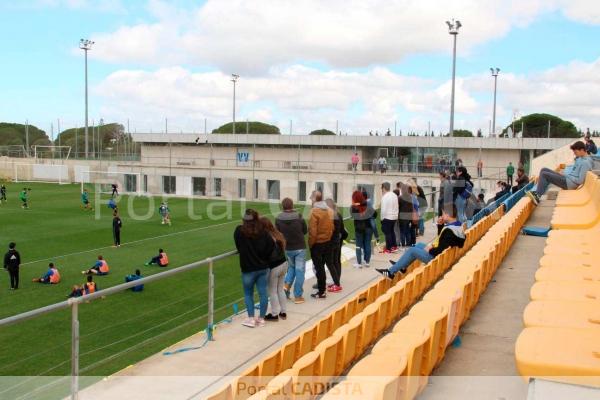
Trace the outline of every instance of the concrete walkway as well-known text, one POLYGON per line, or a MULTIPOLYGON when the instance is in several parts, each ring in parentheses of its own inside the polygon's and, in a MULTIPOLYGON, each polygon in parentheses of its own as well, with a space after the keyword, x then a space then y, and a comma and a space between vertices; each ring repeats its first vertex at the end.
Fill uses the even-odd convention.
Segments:
MULTIPOLYGON (((316 279, 307 279, 304 286, 306 303, 298 305, 288 302, 288 320, 268 323, 266 327, 251 329, 240 325, 245 315, 236 316, 231 323, 219 326, 215 334, 216 340, 199 349, 166 356, 161 353, 155 355, 93 385, 80 392, 80 399, 85 400, 126 398, 130 400, 139 399, 201 399, 219 389, 236 376, 255 364, 341 305, 360 290, 381 276, 373 269, 390 266, 388 260, 399 258, 397 254, 389 256, 375 253, 370 268, 356 269, 352 267, 354 253, 353 247, 344 250, 349 257, 343 265, 342 281, 343 291, 335 294, 329 294, 326 300, 316 300, 309 297, 316 279)), ((165 350, 170 351, 186 348, 201 346, 206 338, 203 332, 189 338, 165 350)), ((430 220, 426 225, 426 234, 420 241, 430 241, 434 238, 435 228, 430 220)))
MULTIPOLYGON (((434 373, 420 399, 511 399, 525 399, 527 395, 527 384, 518 374, 514 359, 514 348, 516 340, 523 328, 522 319, 523 312, 530 300, 529 291, 535 280, 535 274, 545 246, 545 238, 529 236, 519 236, 515 242, 484 293, 469 319, 461 329, 460 336, 462 344, 458 347, 449 347, 444 360, 434 373)), ((534 211, 525 225, 536 226, 549 226, 555 201, 545 200, 534 211)))

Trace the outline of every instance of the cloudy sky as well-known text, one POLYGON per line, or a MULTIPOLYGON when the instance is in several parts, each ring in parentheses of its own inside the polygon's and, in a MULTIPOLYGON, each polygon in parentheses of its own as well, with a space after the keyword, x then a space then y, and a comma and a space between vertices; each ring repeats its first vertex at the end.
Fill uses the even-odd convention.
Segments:
POLYGON ((456 127, 487 132, 492 113, 493 83, 489 67, 499 67, 497 127, 506 126, 514 116, 546 111, 573 121, 580 128, 600 129, 600 1, 584 0, 219 0, 196 1, 124 0, 0 0, 0 121, 32 122, 47 131, 60 118, 62 128, 84 125, 83 52, 77 48, 80 37, 96 41, 89 55, 90 119, 130 123, 130 130, 139 132, 164 131, 166 117, 169 131, 203 132, 205 119, 210 130, 232 119, 232 72, 240 75, 237 87, 237 120, 259 120, 276 124, 287 135, 292 120, 294 134, 306 133, 314 129, 327 128, 355 134, 397 129, 424 132, 429 124, 436 132, 448 130, 449 118, 452 38, 444 21, 455 17, 464 24, 458 37, 456 127))

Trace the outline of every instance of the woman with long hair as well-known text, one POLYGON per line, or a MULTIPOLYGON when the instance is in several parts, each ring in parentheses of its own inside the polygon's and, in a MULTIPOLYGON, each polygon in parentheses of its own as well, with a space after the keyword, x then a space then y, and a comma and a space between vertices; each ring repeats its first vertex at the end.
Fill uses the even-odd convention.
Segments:
POLYGON ((272 254, 275 247, 275 242, 270 234, 265 230, 264 225, 260 222, 259 213, 252 209, 247 209, 242 219, 242 224, 236 227, 233 235, 236 247, 239 253, 239 259, 242 276, 245 303, 248 317, 242 324, 248 327, 253 328, 257 326, 264 326, 268 303, 267 285, 269 272, 269 267, 272 254), (259 317, 255 319, 254 300, 254 288, 255 286, 259 296, 259 317))
POLYGON ((362 193, 358 190, 353 192, 352 197, 352 205, 350 211, 354 222, 356 245, 356 262, 354 265, 355 268, 370 267, 371 251, 371 241, 373 233, 370 220, 376 217, 375 212, 372 207, 368 205, 362 193), (364 254, 364 265, 362 261, 364 254))
POLYGON ((273 224, 268 218, 263 216, 260 221, 266 231, 271 237, 275 245, 269 264, 270 272, 268 282, 268 290, 271 307, 271 313, 266 314, 265 320, 270 321, 277 321, 280 319, 286 319, 286 296, 284 290, 284 280, 287 269, 287 262, 285 254, 285 250, 286 242, 284 237, 281 232, 277 230, 273 224))

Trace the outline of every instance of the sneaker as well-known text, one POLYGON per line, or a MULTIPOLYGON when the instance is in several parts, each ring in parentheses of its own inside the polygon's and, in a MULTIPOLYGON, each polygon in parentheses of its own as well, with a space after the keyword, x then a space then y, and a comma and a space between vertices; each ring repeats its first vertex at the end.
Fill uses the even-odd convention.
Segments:
POLYGON ((358 268, 358 269, 362 268, 362 264, 360 263, 354 263, 353 266, 354 268, 358 268))
POLYGON ((319 292, 311 294, 311 297, 317 299, 325 299, 327 297, 326 293, 317 293, 319 292))
POLYGON ((386 249, 383 250, 378 253, 383 254, 390 254, 394 253, 393 251, 386 249))
POLYGON ((256 322, 254 318, 246 318, 242 323, 242 325, 251 328, 255 328, 256 326, 256 322))
POLYGON ((526 194, 532 201, 536 206, 538 205, 540 201, 539 197, 535 191, 528 191, 530 192, 526 192, 526 194))
POLYGON ((389 279, 393 279, 394 277, 394 273, 391 272, 387 269, 374 269, 383 276, 389 279))
POLYGON ((279 312, 279 318, 283 320, 286 320, 287 318, 287 314, 285 312, 281 312, 280 314, 279 312))
POLYGON ((332 287, 328 289, 329 292, 336 293, 342 291, 343 289, 342 287, 337 285, 333 285, 332 287))
POLYGON ((389 259, 389 263, 392 265, 396 265, 394 264, 398 261, 390 260, 389 259))
POLYGON ((362 265, 366 268, 369 268, 370 267, 370 263, 366 262, 362 265))
POLYGON ((305 301, 306 300, 302 297, 295 297, 294 302, 294 304, 303 304, 305 301))
POLYGON ((333 284, 328 284, 327 287, 328 289, 335 286, 335 284, 331 283, 333 284))
POLYGON ((395 247, 392 247, 390 251, 393 253, 397 253, 399 249, 396 245, 395 247))
POLYGON ((265 325, 265 319, 263 318, 257 318, 255 324, 258 327, 264 327, 265 325))
POLYGON ((278 321, 279 318, 278 315, 273 315, 270 313, 269 313, 265 316, 264 320, 267 321, 278 321))

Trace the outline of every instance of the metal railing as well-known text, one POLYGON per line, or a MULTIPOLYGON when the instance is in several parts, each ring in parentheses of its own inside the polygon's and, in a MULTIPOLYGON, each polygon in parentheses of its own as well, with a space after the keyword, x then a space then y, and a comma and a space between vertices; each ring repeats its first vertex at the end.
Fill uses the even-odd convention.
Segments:
POLYGON ((208 308, 206 334, 209 341, 213 339, 215 308, 215 300, 214 291, 215 287, 214 272, 214 262, 236 255, 238 251, 230 251, 192 263, 133 281, 110 287, 84 296, 71 298, 67 300, 5 318, 0 320, 0 327, 16 324, 42 315, 69 308, 71 309, 71 382, 70 387, 71 399, 78 400, 80 370, 79 365, 80 355, 79 351, 80 339, 79 308, 79 304, 86 303, 92 300, 101 298, 125 291, 134 287, 157 281, 208 265, 208 308))

